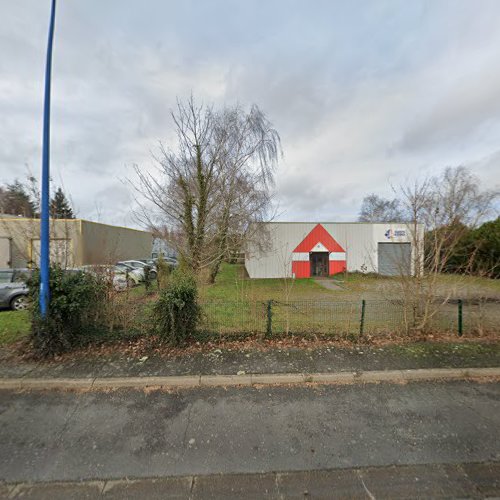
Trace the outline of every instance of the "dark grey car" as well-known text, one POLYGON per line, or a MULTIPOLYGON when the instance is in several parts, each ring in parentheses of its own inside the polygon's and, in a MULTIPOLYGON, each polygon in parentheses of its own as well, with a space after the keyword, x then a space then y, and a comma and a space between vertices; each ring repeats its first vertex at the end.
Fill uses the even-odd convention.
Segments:
POLYGON ((13 310, 22 310, 27 308, 29 303, 28 294, 28 288, 26 283, 30 276, 30 269, 0 269, 0 308, 9 308, 13 310))

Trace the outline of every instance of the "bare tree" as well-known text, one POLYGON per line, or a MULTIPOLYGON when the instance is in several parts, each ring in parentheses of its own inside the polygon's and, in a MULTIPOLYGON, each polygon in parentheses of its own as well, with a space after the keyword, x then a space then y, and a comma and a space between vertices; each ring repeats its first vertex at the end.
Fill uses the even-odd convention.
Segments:
POLYGON ((231 252, 239 252, 243 247, 244 243, 256 235, 261 225, 250 223, 264 221, 268 216, 272 200, 270 188, 273 184, 274 170, 280 151, 280 142, 279 135, 258 107, 253 106, 247 114, 240 106, 230 108, 226 108, 217 116, 217 137, 223 145, 219 160, 220 174, 217 193, 218 197, 217 204, 221 209, 217 225, 215 259, 210 269, 210 282, 214 281, 224 257, 228 257, 231 252))
POLYGON ((153 174, 144 172, 136 165, 135 170, 139 179, 139 191, 153 206, 156 210, 150 211, 150 207, 144 207, 141 214, 151 228, 170 226, 174 231, 182 236, 182 241, 176 242, 180 256, 194 271, 198 271, 204 264, 203 252, 206 244, 207 216, 214 210, 210 205, 209 193, 213 191, 217 171, 215 162, 219 155, 218 151, 214 149, 214 117, 213 109, 209 107, 197 106, 192 98, 187 103, 177 102, 177 112, 172 114, 177 133, 177 147, 175 151, 167 148, 160 142, 158 153, 153 156, 158 171, 153 174))
POLYGON ((400 205, 400 201, 396 197, 393 200, 385 199, 373 193, 364 197, 358 219, 361 222, 387 222, 404 221, 404 213, 400 205))
MULTIPOLYGON (((450 298, 452 289, 440 286, 440 277, 446 270, 450 260, 467 231, 478 224, 488 215, 499 193, 489 190, 481 190, 479 180, 464 167, 453 168, 449 167, 440 175, 417 181, 410 185, 400 186, 401 204, 406 213, 407 225, 412 237, 414 251, 413 256, 413 276, 400 273, 400 283, 406 311, 411 309, 412 325, 416 330, 425 330, 439 310, 450 298), (421 225, 427 230, 425 245, 421 225)), ((467 267, 471 268, 474 258, 474 252, 470 253, 467 267)))
POLYGON ((209 269, 210 281, 214 281, 223 259, 242 247, 244 241, 252 235, 253 222, 265 220, 271 205, 271 189, 273 185, 274 171, 281 151, 279 135, 261 110, 253 105, 248 113, 239 106, 227 107, 217 112, 212 106, 197 105, 192 97, 186 103, 178 101, 176 112, 172 116, 177 132, 177 145, 174 150, 160 144, 159 153, 153 156, 158 170, 150 174, 135 166, 140 183, 137 189, 156 210, 152 213, 147 206, 143 206, 139 217, 151 227, 168 226, 176 238, 173 242, 183 261, 196 273, 205 268, 209 269))

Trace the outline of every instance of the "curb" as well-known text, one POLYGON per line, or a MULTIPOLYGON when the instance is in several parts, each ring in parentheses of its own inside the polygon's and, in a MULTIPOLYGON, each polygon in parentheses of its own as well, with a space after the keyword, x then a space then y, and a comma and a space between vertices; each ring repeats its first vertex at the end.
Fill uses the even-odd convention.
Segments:
POLYGON ((24 482, 0 482, 0 498, 89 498, 142 500, 146 498, 183 498, 192 500, 210 498, 228 499, 241 498, 330 498, 334 487, 340 488, 344 498, 366 498, 368 490, 374 498, 400 498, 403 486, 407 497, 420 499, 422 491, 427 491, 426 498, 498 498, 500 484, 497 480, 500 469, 500 462, 467 462, 455 464, 448 463, 373 465, 342 468, 255 472, 203 473, 187 475, 170 475, 150 477, 113 478, 24 482))
POLYGON ((224 375, 167 376, 137 377, 107 377, 85 378, 6 378, 0 379, 0 390, 104 390, 125 388, 130 389, 143 389, 148 387, 167 388, 183 388, 204 387, 282 385, 311 383, 316 384, 331 384, 340 385, 387 382, 392 383, 404 383, 413 381, 450 380, 500 378, 500 366, 489 368, 451 368, 355 372, 315 373, 310 374, 302 373, 224 375))

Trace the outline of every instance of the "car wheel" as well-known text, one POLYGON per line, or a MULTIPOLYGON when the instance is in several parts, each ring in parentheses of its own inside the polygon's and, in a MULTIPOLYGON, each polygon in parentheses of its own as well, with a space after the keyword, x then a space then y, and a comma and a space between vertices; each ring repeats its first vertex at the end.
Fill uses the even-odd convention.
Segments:
POLYGON ((151 280, 155 280, 157 277, 157 272, 155 271, 150 271, 149 274, 149 279, 151 280))
POLYGON ((16 311, 23 310, 27 309, 29 304, 29 300, 27 296, 23 295, 22 295, 15 297, 10 303, 10 305, 11 309, 16 311))
POLYGON ((130 288, 134 287, 136 283, 135 282, 132 278, 128 278, 127 280, 127 284, 129 288, 130 288))

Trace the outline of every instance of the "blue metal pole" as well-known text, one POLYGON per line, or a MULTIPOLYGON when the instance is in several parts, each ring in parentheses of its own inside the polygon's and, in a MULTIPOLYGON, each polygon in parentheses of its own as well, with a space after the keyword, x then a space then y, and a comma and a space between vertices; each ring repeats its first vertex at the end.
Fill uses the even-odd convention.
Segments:
POLYGON ((43 127, 42 171, 41 190, 40 253, 40 296, 39 304, 42 317, 46 317, 49 305, 50 297, 49 281, 50 265, 50 234, 49 230, 50 206, 50 119, 51 85, 52 51, 53 43, 55 18, 56 0, 52 0, 47 52, 46 63, 43 127))

